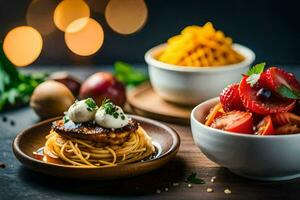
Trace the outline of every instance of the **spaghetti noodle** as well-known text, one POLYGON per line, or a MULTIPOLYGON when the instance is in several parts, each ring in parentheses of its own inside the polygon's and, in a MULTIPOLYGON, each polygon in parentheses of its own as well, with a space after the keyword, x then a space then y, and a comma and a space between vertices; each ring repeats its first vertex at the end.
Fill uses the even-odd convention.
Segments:
POLYGON ((147 134, 141 126, 137 130, 131 133, 127 141, 120 145, 103 145, 103 143, 99 143, 92 141, 79 139, 68 137, 63 137, 53 130, 51 130, 49 135, 45 137, 47 139, 44 150, 44 154, 49 156, 53 158, 57 158, 62 160, 66 163, 70 165, 81 167, 104 167, 115 166, 121 164, 125 164, 140 161, 151 156, 155 152, 155 148, 152 144, 151 139, 147 134))

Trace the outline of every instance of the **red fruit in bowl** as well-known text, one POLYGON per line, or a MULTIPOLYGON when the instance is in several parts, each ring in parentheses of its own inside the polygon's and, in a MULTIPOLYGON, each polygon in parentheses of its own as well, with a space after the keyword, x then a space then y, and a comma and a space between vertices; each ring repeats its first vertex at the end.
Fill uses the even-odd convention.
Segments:
POLYGON ((257 130, 257 134, 260 135, 273 135, 275 133, 273 124, 272 119, 270 115, 266 115, 268 116, 265 116, 257 126, 256 128, 257 130))
POLYGON ((234 110, 245 110, 242 102, 240 98, 238 88, 239 88, 239 84, 237 83, 230 85, 223 90, 220 95, 220 101, 223 107, 224 111, 228 112, 234 110))
POLYGON ((233 111, 226 113, 219 117, 214 120, 214 121, 211 125, 211 127, 227 131, 232 132, 239 133, 252 134, 253 132, 253 122, 252 113, 248 112, 238 111, 233 111))
POLYGON ((249 83, 247 83, 247 80, 248 76, 244 76, 241 81, 239 87, 239 94, 242 102, 246 109, 258 114, 265 115, 281 112, 285 112, 289 111, 293 109, 296 103, 296 100, 284 98, 280 98, 275 95, 271 95, 273 94, 268 92, 271 92, 263 88, 261 88, 251 87, 249 83))
POLYGON ((264 72, 260 78, 263 85, 269 89, 279 94, 280 95, 282 95, 281 91, 280 93, 281 87, 286 87, 291 90, 293 91, 300 92, 300 83, 299 83, 294 75, 276 67, 271 67, 264 72))
POLYGON ((82 85, 80 89, 80 93, 79 95, 81 99, 89 98, 90 97, 94 99, 97 103, 99 105, 101 105, 102 101, 106 98, 111 100, 115 104, 123 107, 126 101, 126 90, 124 85, 114 77, 111 73, 105 72, 98 72, 89 77, 82 85))

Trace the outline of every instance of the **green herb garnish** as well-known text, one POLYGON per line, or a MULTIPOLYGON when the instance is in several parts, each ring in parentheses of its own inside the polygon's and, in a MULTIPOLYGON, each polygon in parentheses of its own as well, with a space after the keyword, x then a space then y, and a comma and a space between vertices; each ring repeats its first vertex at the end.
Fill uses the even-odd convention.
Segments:
POLYGON ((108 99, 104 99, 101 106, 105 111, 105 113, 111 115, 115 118, 117 119, 119 117, 118 108, 108 99))
POLYGON ((264 70, 266 63, 261 63, 257 64, 250 69, 247 73, 248 77, 249 76, 246 80, 248 84, 252 87, 257 83, 260 77, 260 75, 264 70))
POLYGON ((114 65, 114 74, 118 80, 119 80, 125 84, 125 85, 130 87, 139 85, 140 84, 148 80, 149 79, 148 75, 137 70, 131 65, 127 63, 119 61, 116 61, 114 65))
POLYGON ((92 98, 89 98, 85 100, 85 104, 87 105, 87 109, 90 113, 91 112, 95 110, 99 108, 98 107, 96 103, 92 98))
POLYGON ((285 97, 291 99, 300 99, 300 93, 291 89, 288 87, 284 85, 280 85, 276 91, 283 97, 285 97))
POLYGON ((115 112, 114 114, 113 112, 113 116, 116 120, 118 118, 119 114, 120 113, 115 112))
POLYGON ((65 124, 70 121, 69 117, 65 116, 63 118, 64 124, 65 124))
POLYGON ((199 178, 198 176, 197 178, 197 173, 193 173, 187 177, 186 181, 187 183, 198 184, 205 184, 205 181, 204 180, 199 178))
POLYGON ((260 77, 260 74, 253 74, 247 78, 246 81, 249 85, 250 84, 251 87, 253 87, 258 81, 260 77))
POLYGON ((266 63, 264 62, 262 63, 256 64, 255 66, 251 67, 251 68, 247 73, 248 76, 250 76, 254 74, 261 74, 264 70, 266 63))

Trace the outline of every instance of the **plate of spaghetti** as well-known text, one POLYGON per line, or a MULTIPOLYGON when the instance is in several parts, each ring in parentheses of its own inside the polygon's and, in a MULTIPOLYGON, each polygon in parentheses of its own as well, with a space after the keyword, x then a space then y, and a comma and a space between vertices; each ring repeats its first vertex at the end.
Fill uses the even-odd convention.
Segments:
POLYGON ((101 106, 97 106, 93 99, 89 98, 74 103, 63 116, 47 120, 34 125, 17 135, 13 143, 13 150, 17 159, 27 167, 35 171, 55 176, 82 179, 94 179, 98 180, 124 178, 146 173, 156 169, 165 164, 176 155, 180 144, 180 140, 178 134, 171 128, 159 122, 138 116, 130 115, 125 114, 121 107, 114 105, 110 100, 105 100, 101 106))

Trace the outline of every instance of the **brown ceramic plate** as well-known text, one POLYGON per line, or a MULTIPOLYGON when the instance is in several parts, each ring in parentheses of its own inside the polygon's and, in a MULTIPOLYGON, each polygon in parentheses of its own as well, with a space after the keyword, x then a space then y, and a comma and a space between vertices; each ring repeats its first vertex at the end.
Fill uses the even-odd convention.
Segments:
POLYGON ((35 171, 55 176, 82 179, 95 179, 99 180, 110 179, 115 179, 135 176, 149 172, 158 168, 167 163, 172 158, 175 156, 179 148, 180 143, 180 139, 178 135, 174 130, 159 122, 138 116, 131 115, 132 118, 140 123, 152 139, 153 143, 156 148, 156 155, 152 159, 140 162, 130 164, 120 165, 114 167, 100 168, 80 168, 71 166, 46 163, 33 157, 33 152, 45 145, 45 136, 50 133, 51 123, 61 117, 50 119, 39 123, 18 134, 13 143, 13 151, 17 159, 27 167, 35 171))

